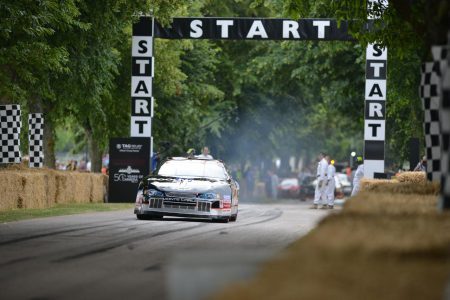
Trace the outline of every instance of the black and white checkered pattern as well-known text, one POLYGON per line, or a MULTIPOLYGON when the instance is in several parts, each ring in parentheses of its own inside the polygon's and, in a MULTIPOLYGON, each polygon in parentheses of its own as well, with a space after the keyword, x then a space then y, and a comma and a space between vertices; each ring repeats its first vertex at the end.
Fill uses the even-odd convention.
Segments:
POLYGON ((29 168, 41 168, 43 165, 44 156, 43 149, 43 135, 44 121, 43 114, 39 113, 33 113, 29 115, 28 121, 29 127, 29 131, 28 135, 29 141, 29 168))
POLYGON ((441 142, 439 118, 440 98, 440 74, 439 63, 435 62, 427 62, 422 65, 421 73, 420 94, 422 102, 422 107, 424 111, 424 121, 423 125, 425 137, 425 142, 427 162, 427 178, 431 181, 440 181, 441 173, 440 163, 441 155, 441 142))
POLYGON ((20 142, 21 118, 21 114, 20 105, 11 104, 13 105, 0 105, 0 133, 1 137, 0 144, 1 149, 0 154, 0 164, 15 163, 21 163, 20 142))
MULTIPOLYGON (((440 65, 441 77, 441 85, 442 89, 440 95, 441 102, 440 103, 441 107, 439 117, 440 117, 441 139, 442 142, 441 147, 442 158, 441 163, 442 176, 441 181, 441 193, 440 206, 444 209, 450 209, 450 131, 450 46, 445 47, 433 47, 432 51, 434 59, 437 60, 440 65)), ((449 39, 449 45, 450 43, 450 37, 449 39)))

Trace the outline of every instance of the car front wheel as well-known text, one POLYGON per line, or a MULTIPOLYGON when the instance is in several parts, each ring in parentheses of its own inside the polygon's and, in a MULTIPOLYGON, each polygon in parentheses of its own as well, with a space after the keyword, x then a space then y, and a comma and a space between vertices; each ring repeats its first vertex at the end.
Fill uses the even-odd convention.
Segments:
POLYGON ((146 220, 147 219, 145 215, 141 214, 136 214, 136 218, 139 220, 146 220))
POLYGON ((164 217, 162 216, 158 216, 142 214, 136 214, 137 219, 140 220, 160 220, 164 217))

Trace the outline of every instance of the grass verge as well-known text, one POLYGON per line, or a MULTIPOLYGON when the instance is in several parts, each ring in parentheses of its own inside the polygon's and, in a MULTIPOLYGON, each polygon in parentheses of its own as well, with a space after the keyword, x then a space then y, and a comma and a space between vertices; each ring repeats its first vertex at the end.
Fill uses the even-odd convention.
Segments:
POLYGON ((99 212, 120 210, 127 209, 133 209, 135 203, 70 203, 68 204, 57 204, 52 207, 43 209, 16 209, 4 211, 0 211, 0 223, 16 221, 28 219, 48 217, 77 214, 85 213, 90 212, 99 212))

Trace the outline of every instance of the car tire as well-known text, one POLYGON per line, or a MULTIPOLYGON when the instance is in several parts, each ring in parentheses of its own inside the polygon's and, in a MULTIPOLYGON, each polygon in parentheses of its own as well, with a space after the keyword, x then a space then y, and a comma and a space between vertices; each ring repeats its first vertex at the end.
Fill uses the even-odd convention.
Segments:
POLYGON ((136 214, 136 218, 139 220, 147 220, 148 219, 146 215, 142 214, 136 214))
POLYGON ((231 222, 235 222, 237 219, 237 214, 233 215, 232 215, 229 220, 231 222))
POLYGON ((228 223, 230 220, 230 218, 215 218, 211 220, 213 221, 211 222, 218 223, 228 223))
POLYGON ((142 214, 136 214, 137 219, 140 220, 160 220, 164 217, 162 216, 157 216, 142 214))

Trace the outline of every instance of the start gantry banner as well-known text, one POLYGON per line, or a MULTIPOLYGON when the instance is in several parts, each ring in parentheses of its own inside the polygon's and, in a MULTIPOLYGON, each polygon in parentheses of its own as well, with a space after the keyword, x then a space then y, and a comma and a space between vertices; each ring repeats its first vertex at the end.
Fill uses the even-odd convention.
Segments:
POLYGON ((218 39, 241 40, 330 40, 353 41, 355 40, 348 32, 348 22, 344 21, 340 22, 339 27, 337 21, 333 19, 302 19, 298 20, 266 18, 239 18, 188 17, 184 18, 174 18, 172 23, 169 27, 164 27, 155 21, 155 37, 167 39, 218 39))

